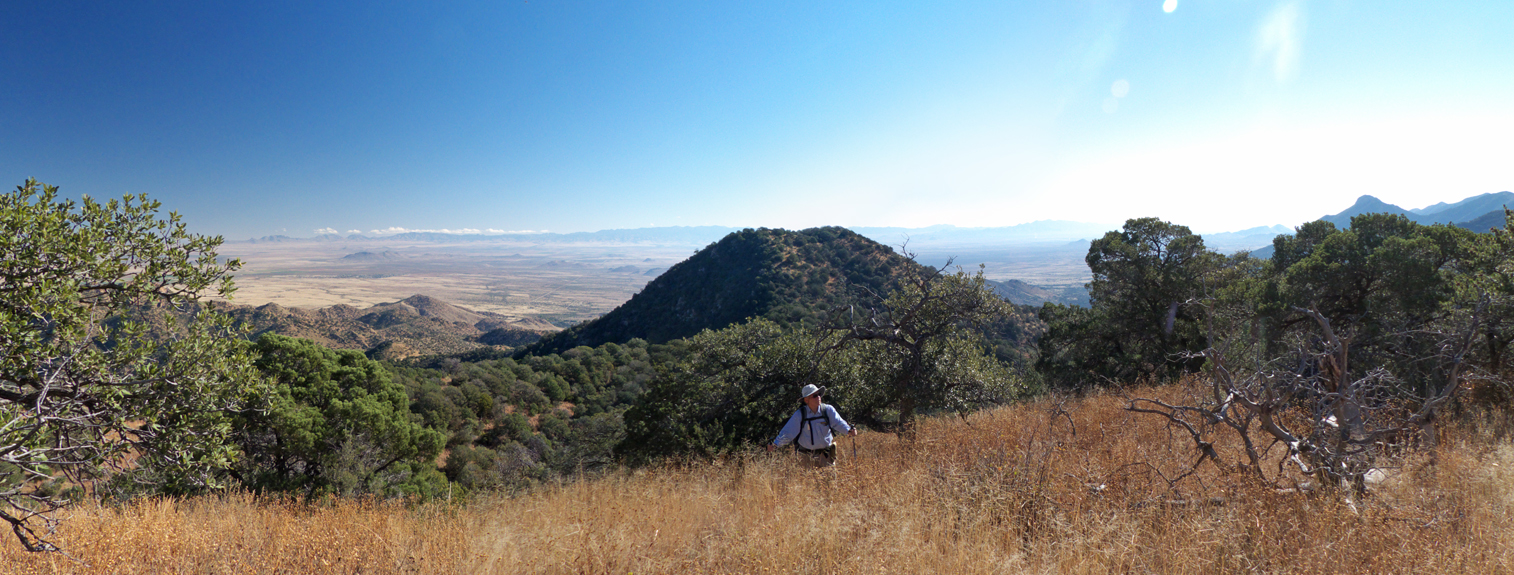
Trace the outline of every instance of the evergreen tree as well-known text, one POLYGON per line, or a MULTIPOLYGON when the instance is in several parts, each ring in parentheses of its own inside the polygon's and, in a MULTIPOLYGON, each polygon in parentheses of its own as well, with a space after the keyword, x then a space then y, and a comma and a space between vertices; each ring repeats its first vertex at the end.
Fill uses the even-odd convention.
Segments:
POLYGON ((101 489, 134 485, 177 493, 222 486, 220 473, 237 459, 229 413, 252 407, 266 388, 253 369, 244 345, 224 315, 195 305, 204 296, 229 296, 233 290, 230 273, 240 264, 215 257, 222 238, 189 234, 175 212, 161 218, 158 203, 141 195, 105 202, 59 200, 56 187, 29 180, 11 193, 0 196, 0 423, 0 514, 29 551, 55 549, 35 529, 70 500, 58 484, 91 484, 101 489))

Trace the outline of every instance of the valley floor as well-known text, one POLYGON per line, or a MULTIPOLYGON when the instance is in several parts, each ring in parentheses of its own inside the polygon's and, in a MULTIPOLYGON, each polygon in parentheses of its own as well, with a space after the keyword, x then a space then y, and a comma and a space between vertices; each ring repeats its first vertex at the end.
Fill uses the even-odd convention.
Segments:
MULTIPOLYGON (((338 501, 312 505, 259 501, 247 495, 146 501, 118 507, 86 506, 76 509, 58 531, 71 556, 26 554, 11 540, 0 545, 0 573, 641 573, 1489 573, 1514 571, 1514 447, 1488 424, 1455 428, 1433 464, 1423 457, 1408 462, 1375 492, 1350 505, 1338 494, 1286 494, 1205 462, 1195 474, 1169 484, 1196 460, 1188 435, 1152 418, 1124 411, 1121 397, 1099 394, 1083 400, 1046 399, 958 419, 950 416, 924 421, 917 442, 901 442, 892 435, 869 433, 841 442, 842 463, 829 470, 802 469, 791 458, 756 452, 724 461, 628 471, 509 497, 500 495, 414 506, 363 501, 338 501)), ((1181 388, 1144 390, 1157 395, 1181 394, 1181 388)), ((1222 454, 1233 455, 1233 445, 1217 443, 1222 454)))

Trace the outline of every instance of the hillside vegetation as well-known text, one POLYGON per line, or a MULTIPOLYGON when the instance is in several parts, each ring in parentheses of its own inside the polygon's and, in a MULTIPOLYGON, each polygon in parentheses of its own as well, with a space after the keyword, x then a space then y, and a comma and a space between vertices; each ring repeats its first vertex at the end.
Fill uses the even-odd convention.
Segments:
POLYGON ((413 356, 457 354, 493 346, 521 346, 539 340, 543 335, 555 332, 556 328, 542 322, 513 320, 492 312, 477 312, 424 295, 416 295, 400 301, 375 305, 363 310, 343 304, 319 309, 289 308, 270 303, 260 306, 229 306, 224 309, 255 338, 265 333, 308 339, 332 348, 361 350, 381 359, 402 359, 413 356))
MULTIPOLYGON (((1475 417, 1458 426, 1434 463, 1422 459, 1402 468, 1354 508, 1335 496, 1277 492, 1210 465, 1169 485, 1192 462, 1190 446, 1162 421, 1125 411, 1123 397, 1098 392, 1080 400, 1049 398, 972 415, 924 420, 915 443, 872 432, 842 445, 843 461, 831 470, 798 469, 788 456, 751 453, 705 462, 618 472, 600 478, 552 486, 514 497, 489 496, 420 505, 341 499, 315 505, 240 495, 83 506, 60 529, 59 538, 81 563, 56 554, 28 554, 13 546, 0 546, 0 570, 9 573, 299 572, 304 573, 1008 573, 1494 573, 1514 570, 1514 450, 1506 444, 1507 421, 1475 417)), ((1134 392, 1176 401, 1193 389, 1175 387, 1134 392)), ((1215 445, 1226 453, 1240 448, 1233 440, 1215 445)))
POLYGON ((812 321, 839 304, 851 302, 857 293, 887 294, 905 274, 916 270, 919 265, 883 245, 840 227, 826 227, 795 231, 762 228, 736 231, 665 271, 624 304, 600 318, 555 334, 520 352, 533 354, 556 353, 579 346, 596 346, 606 342, 622 343, 638 337, 655 344, 688 337, 707 329, 718 329, 754 317, 765 317, 786 324, 812 321))

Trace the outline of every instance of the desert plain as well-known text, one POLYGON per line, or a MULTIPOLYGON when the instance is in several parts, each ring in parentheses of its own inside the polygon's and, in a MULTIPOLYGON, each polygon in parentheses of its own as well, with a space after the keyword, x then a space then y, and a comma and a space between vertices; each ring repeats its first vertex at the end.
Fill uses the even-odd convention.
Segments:
MULTIPOLYGON (((235 275, 236 288, 232 303, 257 306, 268 303, 305 309, 345 304, 361 309, 422 294, 474 310, 499 313, 513 320, 533 319, 564 327, 600 316, 629 299, 662 272, 705 246, 691 243, 534 242, 505 239, 472 238, 447 241, 354 238, 239 241, 223 243, 219 255, 240 260, 243 266, 235 275)), ((940 266, 949 260, 971 271, 983 262, 988 279, 1016 279, 1037 285, 1055 287, 1079 286, 1089 278, 1082 258, 1088 248, 1086 242, 1018 245, 912 244, 908 247, 921 263, 940 266)))

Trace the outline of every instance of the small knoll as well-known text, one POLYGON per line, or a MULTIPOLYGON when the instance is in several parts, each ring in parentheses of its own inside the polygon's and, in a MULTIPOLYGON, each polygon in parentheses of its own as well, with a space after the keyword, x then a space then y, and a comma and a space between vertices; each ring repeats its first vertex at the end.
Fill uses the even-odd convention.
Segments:
POLYGON ((629 273, 634 274, 640 272, 641 270, 635 266, 630 265, 626 265, 622 266, 612 268, 611 267, 609 271, 617 273, 629 273))
POLYGON ((378 304, 363 310, 345 304, 316 309, 290 308, 271 303, 256 307, 232 305, 225 310, 241 324, 250 327, 254 338, 265 332, 309 339, 332 348, 364 350, 381 359, 401 359, 412 356, 462 353, 485 347, 527 345, 559 329, 536 319, 516 320, 500 314, 470 310, 429 296, 418 295, 396 302, 378 304))
MULTIPOLYGON (((921 265, 872 240, 842 227, 824 227, 795 231, 776 229, 748 229, 733 233, 661 273, 630 300, 601 317, 557 333, 516 353, 521 354, 558 353, 582 345, 593 347, 607 342, 622 343, 637 337, 654 344, 691 336, 705 329, 718 329, 759 316, 786 324, 817 323, 830 310, 868 298, 868 294, 887 295, 908 275, 924 271, 921 265)), ((991 339, 1004 341, 1004 356, 1021 357, 1035 333, 1039 333, 1038 320, 1027 308, 991 327, 991 339)))
POLYGON ((537 266, 537 268, 542 268, 551 269, 555 268, 560 269, 564 268, 573 269, 582 269, 592 267, 587 264, 577 262, 573 262, 565 260, 552 260, 537 266))
POLYGON ((378 253, 362 251, 346 255, 339 259, 344 261, 355 262, 366 262, 385 261, 397 259, 401 257, 398 253, 388 250, 378 253))
POLYGON ((814 318, 851 297, 858 288, 887 294, 904 274, 919 269, 919 265, 884 246, 844 228, 828 227, 794 231, 778 229, 749 229, 729 234, 653 279, 630 300, 600 318, 560 332, 526 349, 524 353, 557 353, 580 345, 595 346, 608 342, 623 343, 635 337, 658 343, 691 336, 705 329, 718 329, 754 317, 769 316, 787 322, 814 318))
POLYGON ((426 295, 415 295, 398 302, 378 304, 368 309, 370 313, 400 312, 404 314, 475 326, 482 322, 496 323, 502 321, 507 321, 504 316, 487 312, 475 312, 426 295))

